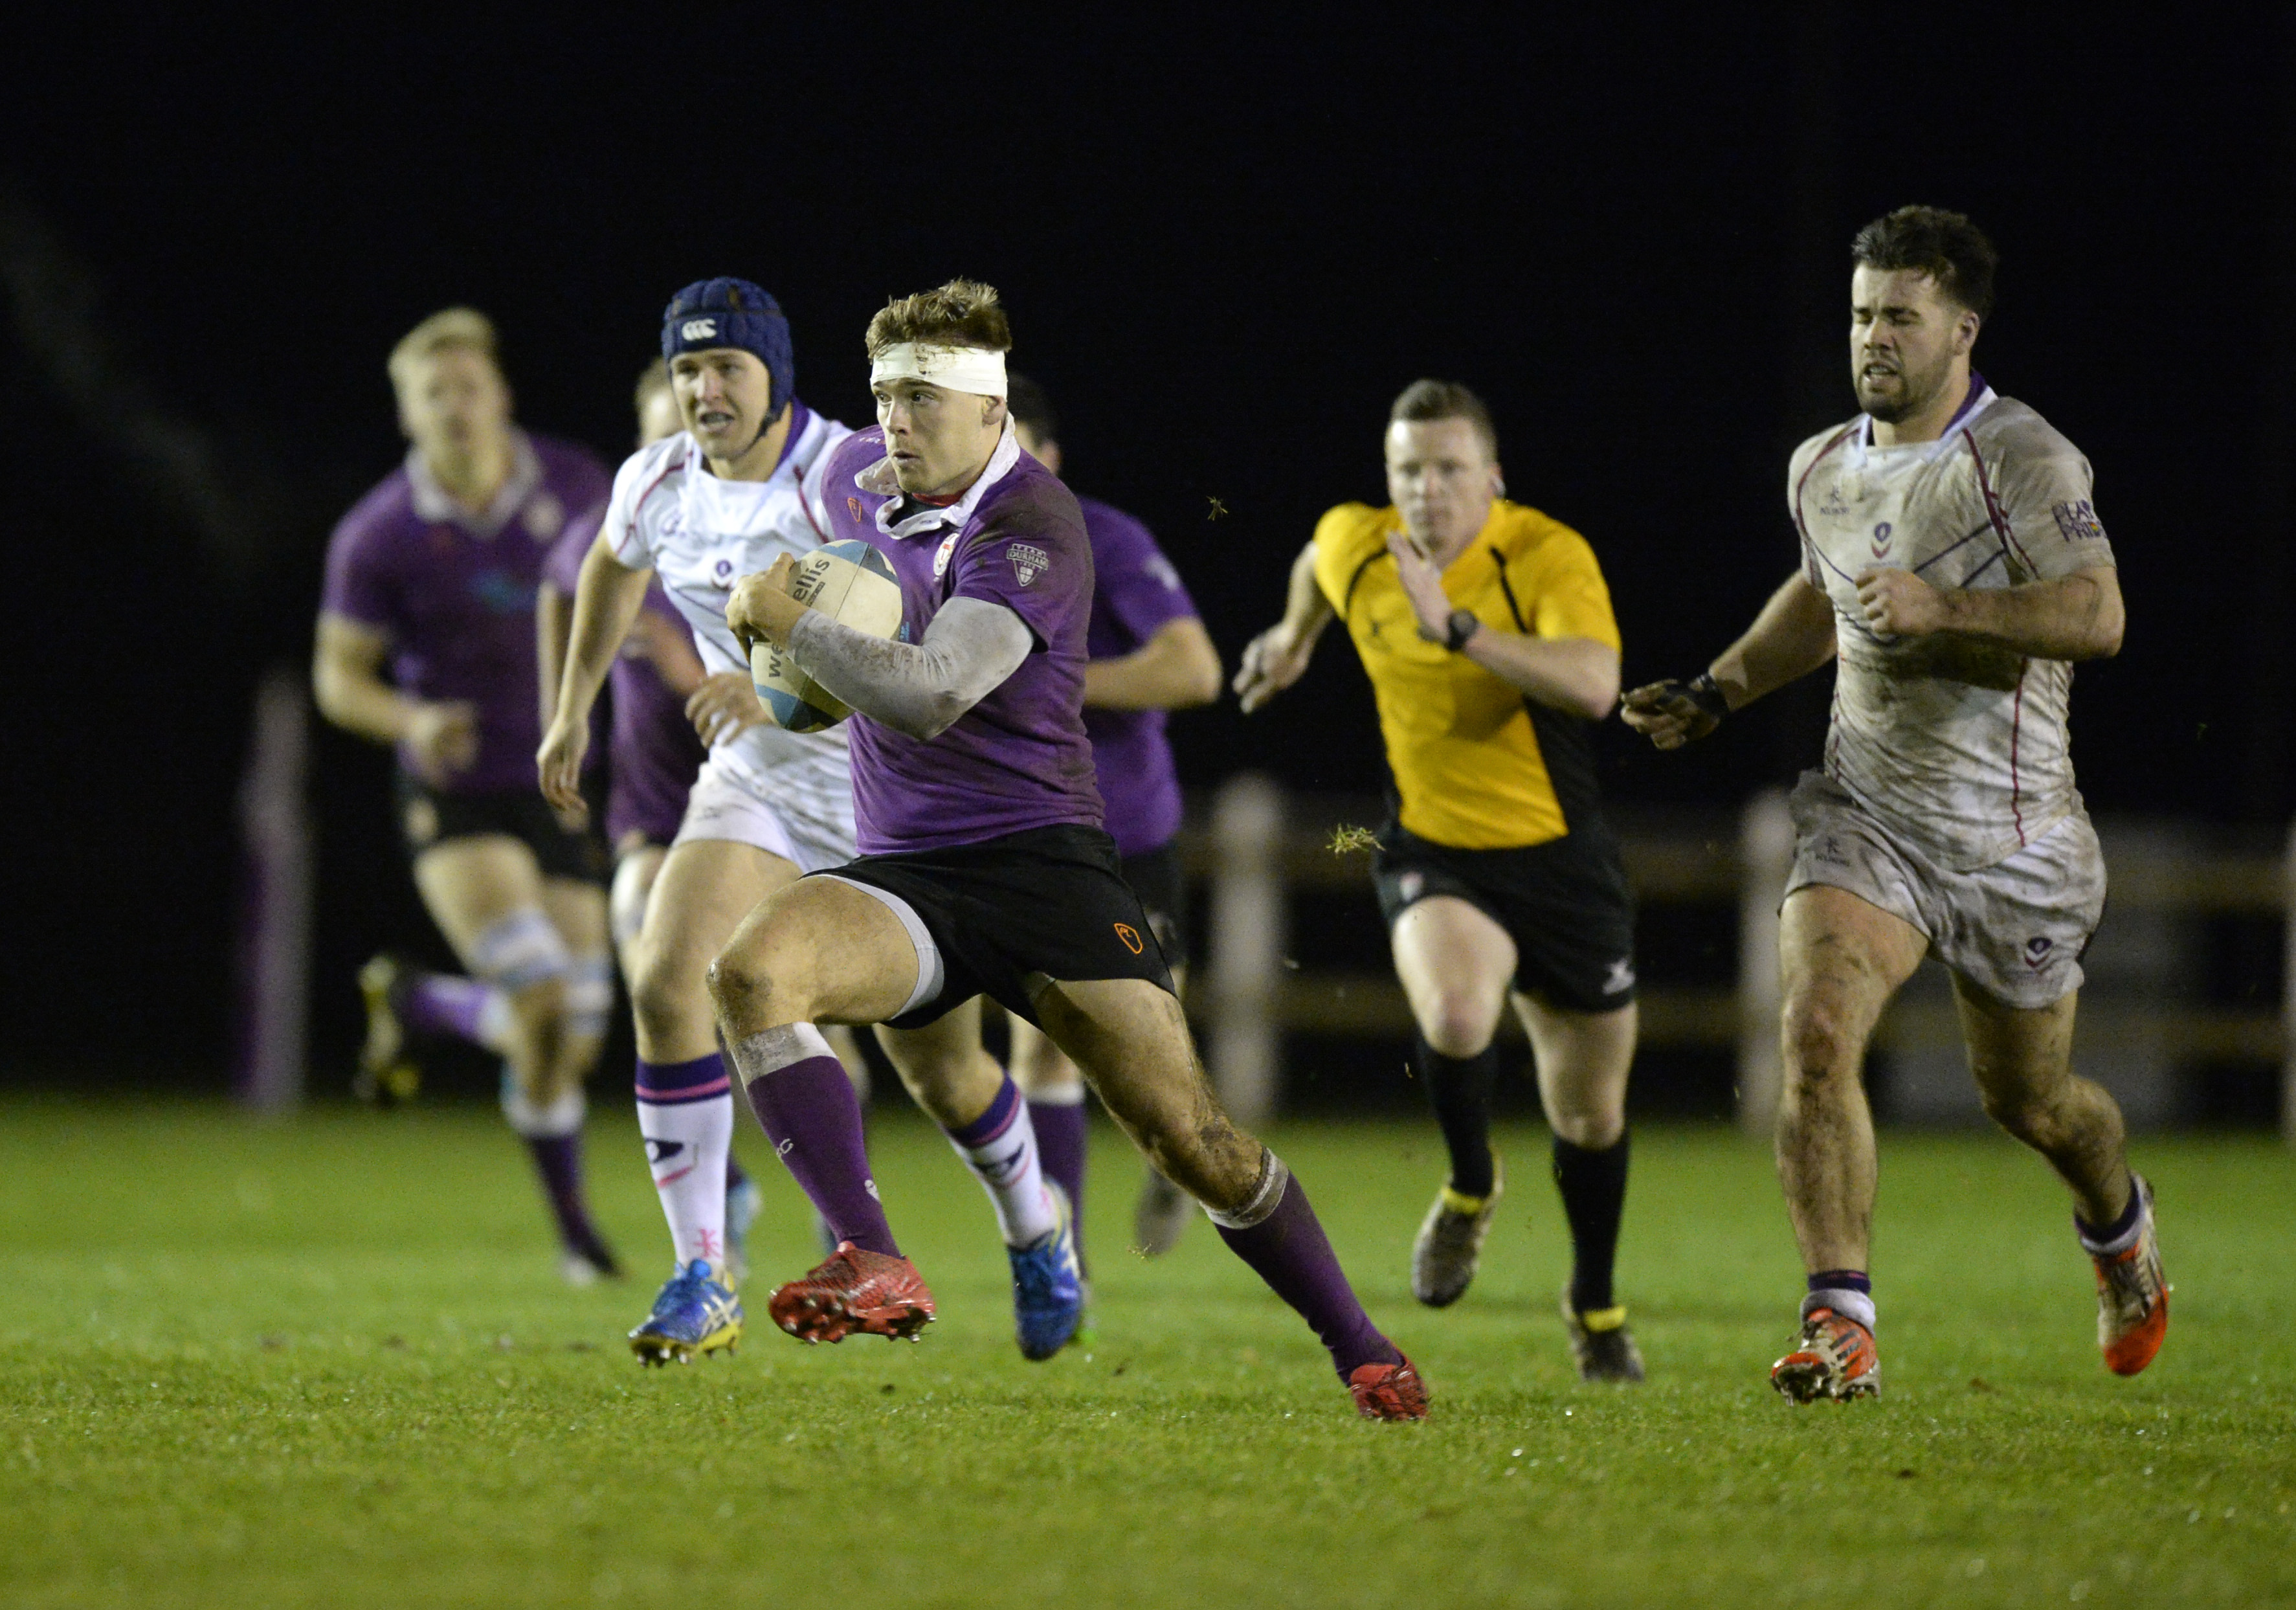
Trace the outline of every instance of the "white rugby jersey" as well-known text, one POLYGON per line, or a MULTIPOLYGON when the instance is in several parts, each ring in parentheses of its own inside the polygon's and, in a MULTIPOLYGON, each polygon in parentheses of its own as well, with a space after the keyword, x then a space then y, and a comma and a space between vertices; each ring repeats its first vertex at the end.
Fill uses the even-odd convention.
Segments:
POLYGON ((1998 589, 2115 563, 2093 505, 2089 463, 2034 411, 1972 377, 1971 397, 1939 441, 1897 447, 1875 447, 1866 415, 1809 439, 1793 453, 1787 488, 1808 579, 1833 603, 1839 657, 1824 769, 1864 804, 1936 851, 1956 870, 1972 870, 2004 861, 2080 807, 2069 751, 2068 707, 2073 667, 1947 633, 1902 639, 1874 635, 1859 609, 1854 579, 1871 567, 1905 568, 1941 588, 1998 589))
MULTIPOLYGON (((827 541, 819 475, 831 452, 852 431, 794 402, 788 446, 772 477, 758 482, 726 481, 710 473, 693 437, 682 431, 640 449, 620 466, 602 530, 616 558, 629 569, 655 571, 664 590, 693 629, 699 652, 709 671, 749 670, 749 661, 724 618, 731 589, 740 578, 766 571, 782 553, 802 556, 827 541)), ((794 734, 766 723, 716 744, 711 759, 768 803, 853 834, 850 770, 847 735, 841 725, 812 734, 794 734)))

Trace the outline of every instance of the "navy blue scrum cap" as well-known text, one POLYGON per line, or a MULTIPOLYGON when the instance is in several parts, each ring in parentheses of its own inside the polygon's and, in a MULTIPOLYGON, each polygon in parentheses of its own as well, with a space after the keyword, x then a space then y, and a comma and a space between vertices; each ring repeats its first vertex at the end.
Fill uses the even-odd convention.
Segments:
POLYGON ((771 383, 767 419, 777 419, 793 392, 793 351, 788 321, 774 298, 756 283, 738 278, 718 277, 694 283, 676 292, 664 311, 660 349, 666 363, 683 352, 723 347, 745 350, 757 357, 768 370, 771 383))

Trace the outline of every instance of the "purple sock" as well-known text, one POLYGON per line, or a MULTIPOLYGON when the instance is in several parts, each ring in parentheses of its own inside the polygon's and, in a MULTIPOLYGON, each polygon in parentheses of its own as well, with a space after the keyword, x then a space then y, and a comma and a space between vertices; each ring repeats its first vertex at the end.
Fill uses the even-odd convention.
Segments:
POLYGON ((751 1108, 784 1163, 836 1236, 866 1251, 900 1256, 871 1177, 859 1105, 843 1065, 832 1056, 813 1056, 750 1079, 745 1088, 751 1108))
POLYGON ((544 1186, 564 1248, 582 1254, 609 1271, 614 1265, 587 1213, 584 1199, 581 1131, 555 1137, 522 1136, 544 1186))
POLYGON ((1028 1103, 1043 1172, 1066 1192, 1073 1209, 1077 1244, 1081 1250, 1086 1151, 1086 1108, 1083 1103, 1051 1104, 1032 1100, 1028 1103))
POLYGON ((430 973, 416 973, 404 990, 399 1004, 399 1014, 408 1027, 422 1032, 455 1037, 473 1044, 482 1044, 481 1026, 486 1006, 493 992, 492 986, 466 977, 430 973))
MULTIPOLYGON (((1374 1327, 1357 1299, 1300 1184, 1287 1175, 1275 1209, 1248 1228, 1218 1224, 1219 1236, 1277 1294, 1305 1318, 1324 1343, 1342 1382, 1362 1364, 1401 1362, 1402 1355, 1374 1327)), ((1268 1162, 1281 1169, 1271 1154, 1268 1162)))

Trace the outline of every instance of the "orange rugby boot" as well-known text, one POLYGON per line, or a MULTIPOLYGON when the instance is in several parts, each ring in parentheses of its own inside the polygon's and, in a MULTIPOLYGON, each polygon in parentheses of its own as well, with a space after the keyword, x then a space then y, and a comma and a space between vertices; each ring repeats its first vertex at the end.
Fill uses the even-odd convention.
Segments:
POLYGON ((1829 1399, 1844 1401, 1857 1397, 1878 1397, 1880 1389, 1878 1354, 1873 1331, 1863 1324, 1830 1308, 1819 1307, 1804 1317, 1798 1346, 1774 1364, 1770 1376, 1773 1386, 1791 1401, 1801 1404, 1829 1399))
POLYGON ((1406 1357, 1397 1364, 1375 1363, 1362 1365, 1350 1373, 1347 1384, 1359 1415, 1365 1419, 1404 1422, 1427 1419, 1430 1395, 1424 1381, 1406 1357))
POLYGON ((767 1313, 782 1330, 808 1343, 835 1343, 856 1333, 917 1340, 923 1327, 935 1319, 934 1298, 908 1259, 862 1250, 849 1241, 840 1243, 833 1254, 802 1278, 780 1286, 768 1298, 767 1313))
POLYGON ((2091 1252, 2099 1298, 2098 1341, 2106 1368, 2120 1376, 2134 1376, 2149 1366, 2162 1344, 2168 1325, 2169 1286, 2166 1283, 2154 1225, 2152 1187, 2140 1176, 2131 1175, 2142 1203, 2135 1239, 2128 1246, 2113 1254, 2091 1252))

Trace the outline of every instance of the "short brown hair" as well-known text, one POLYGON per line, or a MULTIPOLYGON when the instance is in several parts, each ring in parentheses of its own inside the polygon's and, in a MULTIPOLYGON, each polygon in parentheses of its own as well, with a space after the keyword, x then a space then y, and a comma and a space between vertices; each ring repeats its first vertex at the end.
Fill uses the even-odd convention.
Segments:
POLYGON ((996 289, 983 283, 955 279, 930 291, 892 300, 873 317, 866 333, 866 351, 873 360, 890 347, 905 342, 922 342, 1005 352, 1013 347, 1010 324, 996 289))
POLYGON ((1486 403, 1466 385, 1453 382, 1423 379, 1414 382, 1398 397, 1390 409, 1390 423, 1423 423, 1461 418, 1471 423, 1481 437, 1491 457, 1496 461, 1498 449, 1495 425, 1486 403))
POLYGON ((1964 214, 1933 207, 1911 205, 1896 209, 1860 228, 1852 241, 1851 252, 1855 264, 1883 271, 1916 270, 1929 275, 1941 293, 1986 320, 1992 311, 1998 253, 1982 231, 1964 214))
POLYGON ((499 370, 495 327, 486 315, 468 307, 454 307, 437 312, 422 320, 394 346, 386 366, 395 387, 406 386, 415 365, 442 350, 457 348, 476 351, 499 370))

